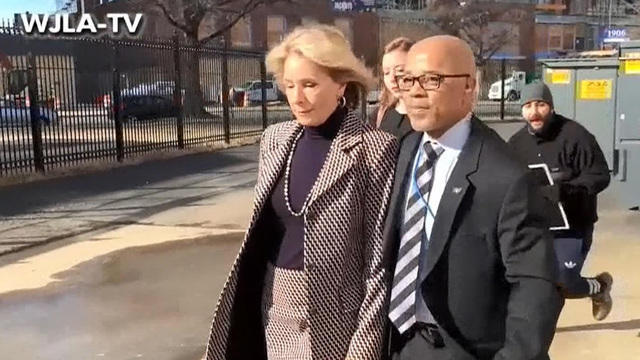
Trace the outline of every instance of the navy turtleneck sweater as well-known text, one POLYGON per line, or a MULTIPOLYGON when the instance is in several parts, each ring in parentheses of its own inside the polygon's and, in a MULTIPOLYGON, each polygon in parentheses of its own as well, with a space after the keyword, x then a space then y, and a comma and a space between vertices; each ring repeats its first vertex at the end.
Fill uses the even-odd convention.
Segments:
MULTIPOLYGON (((317 127, 305 126, 301 137, 295 145, 290 171, 289 188, 290 207, 296 212, 300 211, 307 196, 311 192, 328 155, 332 143, 338 132, 346 112, 339 106, 325 123, 317 127)), ((275 266, 288 269, 300 270, 304 269, 304 216, 297 217, 292 215, 286 207, 284 192, 285 171, 283 170, 266 205, 267 226, 273 236, 274 245, 271 260, 275 266)))

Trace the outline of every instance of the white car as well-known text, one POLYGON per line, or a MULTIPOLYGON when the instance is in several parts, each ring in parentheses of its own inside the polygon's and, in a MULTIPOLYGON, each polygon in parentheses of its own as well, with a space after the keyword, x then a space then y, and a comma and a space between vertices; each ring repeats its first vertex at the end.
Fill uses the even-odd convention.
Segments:
MULTIPOLYGON (((31 124, 31 109, 28 107, 17 105, 14 101, 10 100, 0 99, 0 125, 8 127, 15 126, 23 126, 31 124)), ((58 113, 53 109, 45 107, 39 107, 40 120, 47 126, 56 123, 58 120, 58 113)))
POLYGON ((489 91, 488 97, 490 100, 499 101, 504 98, 508 101, 515 101, 519 99, 521 91, 525 84, 525 72, 518 71, 514 71, 513 74, 504 81, 504 85, 505 95, 502 94, 502 81, 500 80, 493 83, 492 84, 489 91))
MULTIPOLYGON (((244 102, 245 106, 256 105, 262 102, 262 83, 260 80, 256 80, 244 85, 248 85, 244 91, 244 102)), ((265 93, 267 102, 278 101, 283 100, 284 96, 278 88, 276 81, 272 80, 267 80, 265 83, 265 93)))
MULTIPOLYGON (((229 89, 229 100, 232 106, 242 106, 257 105, 262 102, 261 80, 252 80, 237 86, 231 86, 229 89)), ((279 89, 276 82, 272 80, 266 80, 266 98, 267 102, 274 101, 284 101, 284 94, 279 89)), ((222 103, 222 93, 219 93, 217 97, 219 103, 222 103)))
POLYGON ((173 96, 175 85, 174 81, 157 81, 152 83, 142 83, 137 85, 130 88, 121 90, 121 94, 124 96, 133 95, 148 95, 169 96, 173 96))

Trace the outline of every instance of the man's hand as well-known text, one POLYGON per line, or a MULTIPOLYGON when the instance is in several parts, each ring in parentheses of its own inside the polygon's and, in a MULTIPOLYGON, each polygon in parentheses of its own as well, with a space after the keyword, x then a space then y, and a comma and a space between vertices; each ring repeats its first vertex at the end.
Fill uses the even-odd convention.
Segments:
POLYGON ((554 203, 556 203, 560 201, 560 185, 547 185, 540 188, 540 191, 544 198, 545 198, 554 203))
POLYGON ((550 174, 555 184, 556 184, 567 181, 573 178, 573 175, 571 171, 552 171, 550 174))

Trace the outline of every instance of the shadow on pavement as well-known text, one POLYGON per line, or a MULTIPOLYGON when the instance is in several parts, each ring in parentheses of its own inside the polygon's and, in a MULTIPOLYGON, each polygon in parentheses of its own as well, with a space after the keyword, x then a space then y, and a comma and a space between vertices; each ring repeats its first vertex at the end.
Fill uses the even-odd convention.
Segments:
POLYGON ((575 326, 563 327, 558 327, 556 331, 557 333, 564 332, 586 331, 605 330, 631 330, 640 329, 640 319, 634 319, 636 320, 623 321, 621 322, 603 323, 592 324, 575 326))
POLYGON ((50 359, 83 360, 95 358, 122 360, 136 358, 178 360, 199 360, 203 355, 215 304, 243 236, 242 231, 228 234, 126 249, 95 258, 54 276, 58 281, 43 288, 0 294, 0 327, 2 334, 0 345, 0 359, 50 359))
POLYGON ((256 152, 253 146, 249 146, 207 153, 189 155, 168 159, 152 161, 93 173, 54 179, 47 179, 32 183, 0 187, 0 216, 13 216, 23 214, 27 214, 34 209, 58 203, 66 203, 78 198, 93 196, 116 191, 132 189, 138 187, 180 178, 192 174, 199 174, 212 172, 225 166, 256 162, 256 152))

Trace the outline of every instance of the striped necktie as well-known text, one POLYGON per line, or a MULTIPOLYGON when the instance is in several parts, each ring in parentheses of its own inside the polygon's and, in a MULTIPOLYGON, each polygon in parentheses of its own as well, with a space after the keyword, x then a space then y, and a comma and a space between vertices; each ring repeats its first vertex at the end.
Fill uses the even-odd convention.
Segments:
POLYGON ((416 321, 415 307, 416 295, 416 282, 418 277, 419 259, 422 239, 426 236, 424 229, 427 212, 426 200, 433 181, 433 168, 436 161, 444 149, 437 144, 433 145, 428 140, 422 147, 423 152, 419 157, 417 170, 412 174, 415 185, 408 200, 402 227, 402 234, 392 288, 389 317, 401 334, 408 330, 416 321))

